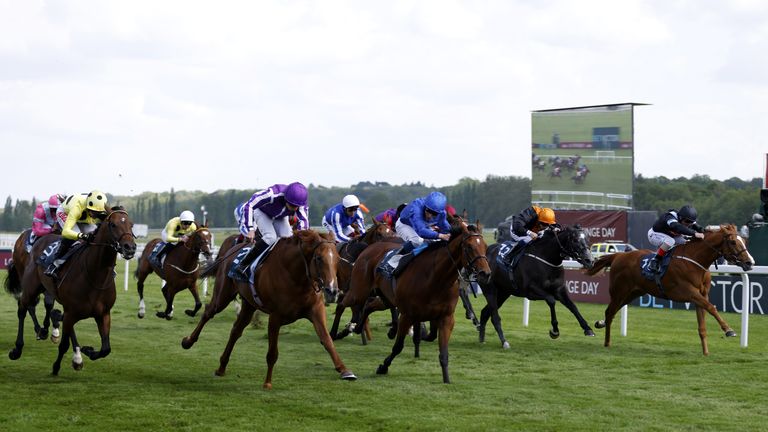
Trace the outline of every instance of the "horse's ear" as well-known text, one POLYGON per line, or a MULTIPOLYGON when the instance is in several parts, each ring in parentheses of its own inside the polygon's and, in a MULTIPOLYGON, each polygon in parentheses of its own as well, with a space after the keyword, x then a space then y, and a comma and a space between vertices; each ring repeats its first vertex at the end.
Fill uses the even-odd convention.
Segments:
POLYGON ((374 226, 377 226, 381 223, 377 221, 373 215, 370 216, 370 217, 374 226))
POLYGON ((468 220, 468 213, 466 208, 464 209, 463 209, 461 214, 460 217, 464 220, 468 220))
POLYGON ((483 223, 482 225, 479 219, 476 219, 475 225, 480 233, 481 232, 484 228, 483 223))

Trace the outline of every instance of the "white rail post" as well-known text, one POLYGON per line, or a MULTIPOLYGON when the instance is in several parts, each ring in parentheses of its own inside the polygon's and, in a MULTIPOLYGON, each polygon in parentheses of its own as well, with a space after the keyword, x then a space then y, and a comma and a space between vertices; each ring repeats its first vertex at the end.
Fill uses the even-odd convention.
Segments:
POLYGON ((530 300, 524 297, 523 302, 523 324, 526 328, 527 327, 529 322, 529 318, 530 300))
POLYGON ((624 305, 621 310, 621 336, 622 336, 626 337, 627 333, 627 321, 628 309, 628 305, 624 305))
POLYGON ((208 293, 208 279, 206 278, 204 279, 203 280, 203 297, 207 297, 208 293))
POLYGON ((748 330, 750 309, 752 297, 752 293, 751 286, 748 274, 742 272, 742 284, 743 282, 742 295, 741 332, 740 339, 740 346, 744 348, 748 347, 748 330))
POLYGON ((125 259, 124 260, 125 264, 124 281, 124 291, 127 292, 128 290, 129 267, 129 260, 125 259))

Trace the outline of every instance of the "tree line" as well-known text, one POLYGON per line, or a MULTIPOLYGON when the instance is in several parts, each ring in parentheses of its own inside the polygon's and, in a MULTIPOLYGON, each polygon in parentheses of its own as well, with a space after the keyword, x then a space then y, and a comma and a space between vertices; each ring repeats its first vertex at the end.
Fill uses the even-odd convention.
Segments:
MULTIPOLYGON (((525 177, 488 175, 484 180, 461 178, 456 185, 436 188, 420 182, 398 185, 381 182, 363 181, 349 187, 330 187, 308 184, 311 226, 319 226, 325 210, 340 202, 344 194, 355 194, 371 211, 370 216, 436 190, 443 192, 448 198, 448 202, 460 212, 465 209, 472 220, 478 219, 488 227, 494 227, 508 216, 530 205, 531 180, 525 177)), ((762 182, 757 178, 747 181, 736 178, 721 181, 712 179, 705 175, 698 175, 688 178, 645 177, 636 175, 634 185, 634 209, 661 212, 687 204, 693 204, 699 212, 699 220, 705 224, 727 222, 745 224, 760 206, 759 193, 762 182)), ((178 191, 172 190, 164 192, 146 192, 133 196, 108 196, 110 205, 123 205, 136 223, 146 224, 153 228, 162 228, 170 218, 187 209, 192 210, 200 222, 203 218, 201 207, 206 207, 208 225, 215 227, 233 227, 235 223, 233 212, 236 206, 250 198, 254 190, 220 190, 210 193, 199 191, 178 191)), ((33 212, 38 202, 35 197, 30 200, 15 199, 8 195, 0 219, 0 231, 18 232, 31 226, 33 212)))

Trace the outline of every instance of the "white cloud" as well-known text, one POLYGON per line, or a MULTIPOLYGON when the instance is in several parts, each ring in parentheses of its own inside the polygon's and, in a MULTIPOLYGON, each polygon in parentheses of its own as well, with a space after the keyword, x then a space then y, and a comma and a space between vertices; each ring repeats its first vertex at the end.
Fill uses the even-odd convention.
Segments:
POLYGON ((21 182, 10 181, 30 171, 26 164, 12 163, 0 176, 11 196, 47 195, 54 186, 70 192, 98 187, 114 193, 137 193, 144 190, 250 188, 297 179, 323 185, 347 185, 363 180, 449 184, 466 175, 483 179, 487 173, 529 176, 530 110, 629 101, 653 103, 636 112, 636 171, 646 176, 707 174, 715 178, 759 176, 761 166, 750 166, 766 148, 760 126, 766 117, 768 9, 761 1, 700 2, 684 1, 436 1, 402 2, 354 1, 247 1, 77 2, 0 1, 0 145, 10 150, 6 161, 34 160, 43 167, 62 167, 55 183, 44 177, 21 182), (700 150, 738 142, 739 156, 717 160, 700 150), (188 165, 201 166, 190 175, 188 165))

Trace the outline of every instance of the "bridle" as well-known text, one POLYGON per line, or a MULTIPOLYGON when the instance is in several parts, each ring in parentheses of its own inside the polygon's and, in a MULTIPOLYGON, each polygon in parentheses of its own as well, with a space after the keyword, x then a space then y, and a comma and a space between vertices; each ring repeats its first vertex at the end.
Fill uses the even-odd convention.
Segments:
MULTIPOLYGON (((129 236, 133 239, 136 238, 132 231, 125 232, 116 238, 109 224, 112 224, 111 220, 112 216, 119 213, 123 214, 127 216, 128 215, 127 211, 121 210, 116 210, 109 213, 102 224, 107 223, 109 232, 110 233, 111 241, 106 243, 96 242, 89 243, 94 246, 106 246, 110 247, 115 250, 116 253, 121 253, 121 249, 120 242, 124 237, 129 236)), ((97 229, 101 229, 101 225, 97 229)))
MULTIPOLYGON (((578 250, 572 250, 568 248, 572 242, 567 243, 564 246, 558 235, 558 231, 554 231, 553 234, 560 249, 560 254, 562 258, 571 258, 575 259, 579 262, 579 258, 586 260, 586 257, 582 256, 582 251, 578 250)), ((581 230, 573 230, 574 233, 579 234, 581 230)), ((566 230, 562 231, 570 236, 571 234, 566 230)))
MULTIPOLYGON (((469 232, 464 234, 463 232, 461 241, 462 255, 464 259, 467 263, 464 267, 469 269, 473 275, 476 275, 478 272, 477 268, 475 264, 479 259, 484 259, 488 261, 487 257, 483 254, 479 254, 473 258, 470 258, 469 251, 472 251, 471 247, 467 244, 467 240, 474 237, 478 237, 482 238, 482 235, 478 233, 469 232)), ((449 252, 449 256, 454 265, 457 267, 461 268, 461 267, 449 252)))
POLYGON ((315 292, 319 292, 330 285, 322 278, 321 273, 322 258, 316 254, 320 246, 324 244, 328 244, 332 245, 335 251, 335 242, 329 240, 321 239, 318 243, 314 245, 311 252, 312 256, 310 259, 310 263, 308 263, 303 252, 303 246, 304 242, 299 237, 299 250, 302 256, 302 261, 305 268, 305 274, 308 280, 312 281, 315 292), (312 277, 311 270, 314 269, 317 276, 312 277))
POLYGON ((203 251, 201 244, 208 244, 208 241, 202 238, 200 233, 203 231, 210 232, 207 228, 203 227, 197 229, 189 239, 187 242, 182 242, 182 246, 196 254, 203 253, 209 259, 211 255, 210 246, 207 252, 203 251), (192 247, 187 246, 188 242, 192 242, 193 238, 197 238, 202 240, 193 243, 192 247))
POLYGON ((740 265, 744 263, 738 256, 748 251, 746 246, 739 248, 735 238, 738 234, 734 233, 729 233, 723 232, 723 244, 728 246, 730 253, 724 253, 721 247, 720 250, 714 247, 705 241, 703 241, 704 244, 717 254, 717 256, 721 256, 726 259, 726 261, 740 265))

